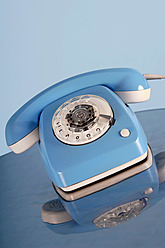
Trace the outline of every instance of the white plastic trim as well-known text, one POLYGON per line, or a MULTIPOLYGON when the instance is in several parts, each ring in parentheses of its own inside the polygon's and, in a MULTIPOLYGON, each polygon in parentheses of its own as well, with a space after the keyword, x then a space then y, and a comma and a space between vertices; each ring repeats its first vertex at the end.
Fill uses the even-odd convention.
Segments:
POLYGON ((37 126, 35 129, 26 136, 17 142, 10 146, 9 147, 13 152, 18 154, 23 152, 30 148, 32 146, 39 141, 39 129, 37 126))
POLYGON ((150 97, 151 88, 150 90, 150 88, 148 89, 133 91, 115 91, 116 94, 126 103, 135 103, 147 101, 150 97))

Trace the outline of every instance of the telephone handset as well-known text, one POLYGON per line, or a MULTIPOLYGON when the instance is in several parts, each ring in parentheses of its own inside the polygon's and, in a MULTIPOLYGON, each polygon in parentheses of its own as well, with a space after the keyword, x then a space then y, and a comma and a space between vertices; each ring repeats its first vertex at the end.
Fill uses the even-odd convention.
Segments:
POLYGON ((16 153, 20 153, 28 149, 39 140, 38 128, 39 116, 42 111, 48 104, 74 92, 78 92, 79 90, 94 86, 102 85, 108 88, 116 93, 124 102, 128 103, 132 103, 145 101, 149 99, 150 95, 150 87, 146 79, 137 71, 133 69, 119 68, 121 69, 107 69, 89 72, 64 80, 50 87, 34 97, 18 110, 7 123, 6 132, 6 138, 8 146, 16 153))
POLYGON ((49 211, 47 205, 42 207, 42 221, 56 224, 69 221, 72 219, 80 225, 89 224, 101 227, 100 221, 106 219, 108 221, 102 226, 106 227, 116 225, 112 223, 108 216, 119 213, 122 208, 126 212, 131 208, 134 214, 123 218, 121 214, 117 221, 118 224, 138 214, 148 205, 148 201, 157 193, 159 184, 154 160, 144 132, 134 113, 126 103, 142 102, 148 100, 150 96, 150 87, 146 79, 153 79, 159 76, 147 74, 144 76, 134 69, 121 68, 119 69, 108 69, 89 72, 67 79, 56 84, 45 90, 36 96, 19 109, 9 120, 6 127, 6 138, 8 146, 16 153, 20 153, 26 150, 39 141, 39 149, 44 162, 45 167, 56 191, 63 206, 61 212, 53 210, 52 216, 49 211), (99 204, 96 199, 104 203, 99 204), (132 185, 129 190, 128 184, 132 185))

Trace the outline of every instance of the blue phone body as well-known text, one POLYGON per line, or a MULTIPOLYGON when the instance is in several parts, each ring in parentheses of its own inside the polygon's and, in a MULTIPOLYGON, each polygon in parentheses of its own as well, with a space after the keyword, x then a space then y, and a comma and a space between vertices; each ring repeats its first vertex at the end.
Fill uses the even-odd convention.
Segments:
POLYGON ((134 113, 113 91, 106 87, 102 86, 97 86, 84 89, 68 95, 48 105, 42 112, 40 117, 39 128, 40 141, 39 145, 41 154, 44 160, 45 167, 50 178, 58 187, 66 187, 85 180, 126 163, 144 154, 147 150, 147 140, 143 130, 134 113), (64 144, 55 137, 52 128, 52 120, 54 113, 60 105, 69 99, 83 94, 90 94, 97 95, 104 98, 109 103, 112 108, 114 113, 115 123, 102 137, 95 141, 85 145, 75 146, 64 144), (120 131, 125 128, 129 129, 132 134, 126 138, 121 137, 120 131))
MULTIPOLYGON (((89 72, 64 80, 50 87, 34 97, 18 110, 9 120, 6 127, 6 138, 8 146, 16 145, 19 149, 20 144, 25 144, 24 148, 21 152, 31 147, 34 143, 29 141, 28 137, 35 129, 39 130, 35 138, 35 142, 39 141, 39 148, 47 173, 54 184, 60 188, 68 187, 84 181, 111 170, 119 167, 144 155, 147 151, 147 138, 136 116, 129 106, 122 100, 123 93, 127 96, 133 96, 140 93, 140 99, 144 100, 143 95, 146 89, 149 97, 150 91, 150 87, 147 81, 142 74, 133 69, 125 68, 108 69, 89 72), (108 102, 113 111, 115 122, 103 136, 96 140, 90 143, 82 145, 69 145, 62 142, 55 137, 52 126, 52 119, 55 112, 62 104, 72 98, 82 95, 91 95, 101 96, 108 102), (122 137, 121 132, 124 129, 128 129, 131 134, 127 137, 122 137), (28 140, 29 144, 24 143, 24 138, 28 140)), ((157 173, 154 159, 151 167, 138 174, 104 189, 78 199, 73 201, 66 201, 59 196, 66 210, 72 215, 73 219, 72 224, 75 222, 81 226, 85 225, 89 226, 89 230, 96 230, 93 220, 107 211, 126 203, 139 199, 145 198, 145 192, 148 188, 152 188, 152 193, 146 196, 150 200, 157 193, 159 185, 157 173)), ((135 166, 131 162, 129 166, 135 166)), ((117 171, 122 173, 121 169, 117 171)))

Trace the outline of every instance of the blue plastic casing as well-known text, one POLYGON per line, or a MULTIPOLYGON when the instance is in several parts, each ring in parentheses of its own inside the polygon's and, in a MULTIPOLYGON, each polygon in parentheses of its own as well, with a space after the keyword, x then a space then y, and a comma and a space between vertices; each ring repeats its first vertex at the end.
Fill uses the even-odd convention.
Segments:
POLYGON ((40 117, 39 128, 40 141, 39 145, 41 154, 48 174, 51 180, 59 187, 66 187, 82 181, 119 166, 143 155, 147 150, 147 140, 143 130, 135 115, 131 109, 123 103, 123 101, 111 90, 103 86, 96 86, 87 88, 68 95, 48 105, 42 112, 40 117), (66 101, 74 97, 86 94, 90 94, 97 95, 104 98, 109 103, 112 108, 114 113, 115 123, 102 137, 95 141, 86 145, 74 146, 65 144, 58 140, 55 136, 52 129, 52 119, 54 114, 58 107, 66 101), (120 131, 125 128, 129 129, 132 134, 126 138, 121 137, 120 131))
POLYGON ((31 132, 38 126, 39 120, 40 115, 43 109, 52 102, 57 100, 67 95, 80 90, 83 89, 94 86, 103 85, 114 91, 121 91, 119 92, 128 91, 140 91, 144 89, 149 89, 150 87, 147 81, 142 74, 137 71, 133 69, 125 68, 116 68, 112 69, 107 69, 89 72, 64 80, 48 88, 37 95, 21 107, 9 120, 6 127, 6 139, 8 146, 13 145, 26 136, 31 132))

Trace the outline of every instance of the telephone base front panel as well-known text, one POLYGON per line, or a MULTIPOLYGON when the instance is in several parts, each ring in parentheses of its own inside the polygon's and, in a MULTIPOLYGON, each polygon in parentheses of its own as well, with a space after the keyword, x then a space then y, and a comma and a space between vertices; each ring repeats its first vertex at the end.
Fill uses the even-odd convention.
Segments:
MULTIPOLYGON (((39 128, 40 141, 39 146, 42 157, 48 174, 53 183, 65 191, 75 190, 80 187, 84 186, 125 169, 134 164, 139 162, 147 157, 147 140, 143 130, 135 115, 128 105, 127 107, 120 98, 112 91, 106 87, 102 86, 94 86, 66 96, 61 99, 50 104, 43 110, 40 117, 39 128), (73 145, 67 144, 56 138, 52 126, 52 122, 55 111, 64 103, 70 99, 77 100, 77 95, 81 96, 90 95, 100 97, 105 99, 112 109, 115 122, 103 136, 92 142, 82 145, 73 145), (131 134, 127 137, 123 137, 120 132, 124 129, 128 129, 131 134)), ((86 135, 90 134, 90 130, 84 131, 86 135)), ((60 123, 59 131, 64 129, 60 123)), ((78 131, 75 135, 75 140, 78 133, 78 131)))

